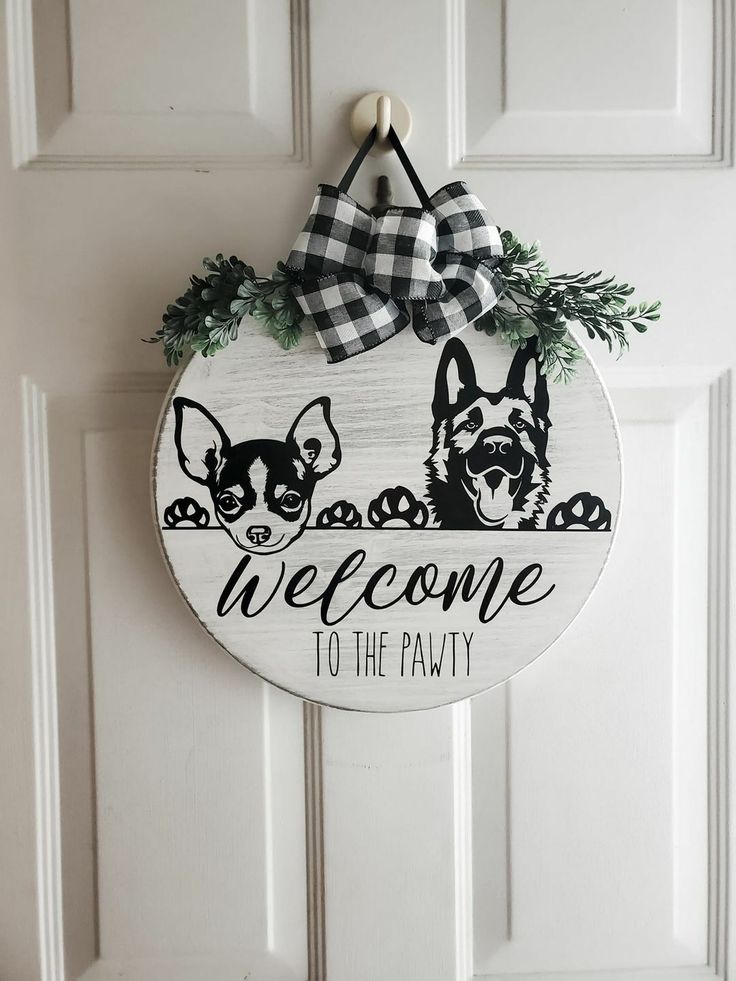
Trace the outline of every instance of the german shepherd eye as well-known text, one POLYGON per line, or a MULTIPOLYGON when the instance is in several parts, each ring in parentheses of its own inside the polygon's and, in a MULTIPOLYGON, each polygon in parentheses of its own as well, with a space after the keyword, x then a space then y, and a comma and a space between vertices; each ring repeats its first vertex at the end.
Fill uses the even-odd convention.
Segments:
POLYGON ((280 502, 283 509, 287 511, 296 511, 302 506, 302 500, 299 494, 293 491, 289 491, 283 495, 280 502))
POLYGON ((220 510, 227 514, 232 514, 240 508, 240 503, 236 497, 232 494, 225 492, 218 499, 217 503, 220 510))
POLYGON ((479 428, 479 424, 472 420, 468 419, 458 427, 457 432, 467 431, 469 432, 473 432, 479 428))
POLYGON ((516 419, 512 424, 516 430, 520 431, 526 428, 526 424, 523 419, 516 419))

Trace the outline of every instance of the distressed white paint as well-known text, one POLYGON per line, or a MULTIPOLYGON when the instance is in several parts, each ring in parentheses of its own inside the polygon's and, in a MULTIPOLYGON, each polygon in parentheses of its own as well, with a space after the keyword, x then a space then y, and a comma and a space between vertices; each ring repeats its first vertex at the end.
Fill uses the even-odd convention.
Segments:
MULTIPOLYGON (((156 514, 162 548, 174 579, 202 625, 241 663, 288 691, 334 706, 381 711, 426 708, 482 691, 511 677, 557 639, 583 606, 599 578, 615 533, 621 474, 618 434, 606 393, 589 362, 582 362, 575 386, 551 386, 549 414, 549 498, 537 520, 537 530, 450 530, 435 527, 431 514, 426 528, 373 528, 369 518, 372 506, 385 489, 404 488, 426 509, 433 499, 425 488, 432 437, 432 403, 442 346, 421 346, 409 331, 359 358, 330 367, 313 336, 297 353, 278 352, 250 318, 243 325, 242 346, 232 346, 218 359, 192 361, 173 386, 157 438, 154 465, 156 514), (238 521, 241 549, 219 524, 210 491, 182 470, 175 437, 175 398, 185 397, 208 410, 234 445, 261 438, 282 441, 304 406, 325 395, 330 399, 330 419, 340 441, 340 465, 317 482, 309 510, 303 509, 303 534, 273 555, 248 554, 244 525, 267 526, 275 539, 283 524, 262 498, 269 471, 258 459, 243 476, 257 496, 254 508, 238 521), (412 605, 400 596, 414 571, 428 564, 437 570, 434 592, 470 567, 477 597, 448 607, 433 597, 412 605), (607 530, 549 532, 545 525, 552 508, 581 492, 594 495, 610 513, 607 530), (264 608, 256 615, 242 613, 234 591, 228 613, 218 611, 229 579, 245 559, 239 590, 255 575, 261 581, 249 610, 264 608), (173 501, 194 498, 209 515, 208 528, 169 527, 164 515, 173 501), (319 513, 337 501, 348 501, 361 516, 361 528, 317 528, 319 513), (318 599, 346 560, 360 550, 366 554, 358 571, 335 589, 334 601, 325 613, 318 599), (387 565, 396 567, 392 578, 380 582, 374 601, 384 607, 372 610, 360 596, 374 574, 387 565), (310 565, 316 569, 298 595, 299 609, 287 605, 284 591, 291 578, 310 565), (500 558, 498 587, 489 592, 490 565, 500 558), (523 578, 519 605, 510 598, 517 577, 523 578), (489 595, 488 614, 481 613, 485 595, 489 595)), ((478 386, 489 393, 504 389, 513 352, 475 331, 465 331, 462 342, 472 358, 478 386)), ((203 448, 218 438, 199 411, 188 408, 181 443, 191 472, 198 457, 196 431, 203 448)))
MULTIPOLYGON (((279 71, 272 98, 293 104, 302 166, 293 166, 282 116, 236 119, 202 150, 167 129, 152 135, 118 126, 117 147, 81 133, 53 158, 48 143, 67 114, 65 4, 38 4, 35 23, 8 0, 10 90, 0 125, 3 475, 0 493, 3 550, 0 859, 0 975, 12 981, 129 977, 150 981, 258 978, 466 980, 485 972, 652 981, 722 977, 734 957, 731 896, 727 711, 735 672, 728 674, 733 492, 731 370, 736 358, 729 290, 735 259, 731 224, 736 192, 730 160, 730 3, 592 4, 603 78, 590 86, 599 107, 616 106, 615 47, 631 16, 669 22, 675 9, 694 11, 693 40, 715 27, 714 47, 683 44, 681 88, 701 100, 690 135, 671 118, 655 154, 633 152, 639 112, 661 112, 675 59, 671 47, 623 70, 640 80, 641 100, 630 85, 610 144, 585 153, 574 117, 555 131, 526 126, 524 155, 510 157, 490 135, 468 173, 452 167, 466 113, 490 123, 493 89, 477 83, 455 25, 456 5, 430 0, 395 3, 313 0, 290 49, 311 54, 311 71, 279 71), (409 149, 428 186, 467 176, 498 222, 542 243, 554 269, 607 268, 665 302, 664 320, 618 364, 594 347, 622 423, 628 492, 613 560, 591 602, 556 649, 504 688, 450 709, 385 717, 308 709, 301 748, 302 706, 283 694, 267 704, 273 725, 223 773, 223 736, 257 729, 232 709, 242 702, 264 719, 263 687, 206 640, 167 581, 144 508, 148 450, 169 379, 156 350, 139 343, 204 253, 242 253, 264 273, 287 250, 321 179, 335 180, 353 153, 346 122, 354 98, 379 87, 398 92, 411 108, 415 125, 409 149), (223 815, 241 816, 243 842, 232 846, 257 897, 244 897, 220 851, 223 815), (712 149, 693 152, 706 91, 714 79, 712 149), (251 138, 262 119, 274 128, 265 163, 251 138), (165 897, 142 926, 134 904, 149 891, 165 897), (131 806, 126 835, 97 799, 131 806), (196 786, 176 764, 180 741, 194 751, 196 786), (104 667, 117 651, 140 670, 119 677, 104 667), (655 491, 657 507, 635 511, 634 496, 655 491), (11 137, 16 161, 35 161, 27 173, 11 170, 11 137), (96 693, 118 716, 100 719, 96 693), (161 800, 179 799, 163 826, 161 800), (214 876, 236 909, 221 904, 214 876), (218 161, 252 170, 211 169, 218 161), (184 939, 176 912, 193 928, 184 939)), ((355 193, 370 202, 370 176, 389 169, 399 204, 414 201, 392 158, 368 161, 355 193)), ((537 96, 553 114, 583 99, 550 62, 550 93, 537 96)), ((142 95, 133 72, 121 73, 119 98, 153 107, 168 83, 157 75, 142 95)), ((465 36, 471 49, 497 67, 494 31, 478 22, 465 36)), ((505 54, 518 71, 520 51, 533 49, 532 23, 505 54)), ((284 69, 283 43, 269 40, 258 48, 284 69)), ((190 49, 199 24, 178 25, 190 49)), ((229 19, 219 25, 222 46, 232 44, 229 19)), ((563 20, 544 21, 559 42, 563 20)), ((222 77, 236 78, 242 66, 222 65, 222 77)), ((87 62, 89 91, 100 68, 87 62)), ((214 114, 228 95, 210 95, 214 114)))

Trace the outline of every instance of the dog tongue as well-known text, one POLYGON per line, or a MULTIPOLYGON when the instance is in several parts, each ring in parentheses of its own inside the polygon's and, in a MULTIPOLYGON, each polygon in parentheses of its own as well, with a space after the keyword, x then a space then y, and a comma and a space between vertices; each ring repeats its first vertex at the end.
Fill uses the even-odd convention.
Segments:
MULTIPOLYGON (((509 475, 497 467, 485 473, 485 483, 491 492, 491 498, 494 496, 503 479, 509 475)), ((481 489, 481 496, 485 496, 482 487, 481 489)))
POLYGON ((477 483, 477 493, 476 506, 482 517, 489 521, 502 521, 508 514, 511 503, 508 484, 509 475, 497 467, 485 474, 483 478, 477 483))

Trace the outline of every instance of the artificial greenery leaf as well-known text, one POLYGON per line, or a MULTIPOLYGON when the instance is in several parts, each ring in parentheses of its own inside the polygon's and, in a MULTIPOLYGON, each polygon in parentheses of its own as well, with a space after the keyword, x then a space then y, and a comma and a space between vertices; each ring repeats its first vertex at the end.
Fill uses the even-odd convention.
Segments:
MULTIPOLYGON (((522 347, 535 336, 542 373, 556 381, 570 381, 582 352, 568 331, 568 323, 577 322, 590 340, 600 340, 620 355, 629 347, 628 328, 642 334, 660 318, 660 301, 629 303, 635 288, 599 271, 551 274, 541 254, 539 243, 522 243, 509 229, 500 233, 504 254, 498 267, 506 289, 498 304, 475 322, 475 329, 491 336, 498 335, 513 348, 522 347)), ((164 312, 161 325, 149 342, 161 342, 168 365, 177 366, 187 350, 211 357, 237 338, 241 320, 249 314, 285 349, 291 349, 301 341, 304 315, 293 293, 294 276, 281 261, 270 278, 258 277, 253 268, 234 256, 203 259, 205 278, 192 275, 188 289, 164 312)))
POLYGON ((616 283, 614 276, 604 276, 601 271, 550 275, 547 265, 541 258, 538 242, 528 245, 521 242, 507 229, 500 234, 505 253, 499 267, 505 283, 505 292, 497 306, 476 321, 476 329, 501 336, 514 347, 523 345, 529 337, 536 336, 542 370, 556 380, 568 381, 581 354, 567 329, 569 323, 578 322, 590 339, 603 341, 610 351, 618 351, 619 355, 629 348, 628 327, 643 334, 650 324, 659 320, 660 302, 632 304, 626 302, 635 290, 628 283, 616 283))

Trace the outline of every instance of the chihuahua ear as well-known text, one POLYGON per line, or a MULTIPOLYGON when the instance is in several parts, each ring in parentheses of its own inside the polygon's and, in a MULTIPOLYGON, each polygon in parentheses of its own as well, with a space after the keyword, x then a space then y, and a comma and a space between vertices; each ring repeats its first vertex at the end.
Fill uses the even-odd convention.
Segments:
POLYGON ((507 378, 506 388, 513 393, 525 397, 530 403, 537 418, 544 421, 548 421, 549 406, 549 398, 546 375, 542 374, 540 363, 537 356, 536 338, 528 339, 524 348, 519 348, 515 354, 507 378))
POLYGON ((464 343, 456 338, 451 338, 444 345, 437 370, 432 408, 435 419, 445 419, 454 414, 461 401, 468 402, 467 396, 477 387, 475 369, 470 355, 464 343))
POLYGON ((330 398, 320 397, 311 402, 299 413, 290 430, 286 441, 296 443, 300 456, 310 469, 317 480, 326 476, 338 466, 341 460, 341 450, 338 435, 332 424, 330 416, 330 398))
POLYGON ((223 463, 224 454, 230 449, 230 441, 218 421, 200 404, 182 397, 178 397, 173 400, 175 419, 175 442, 181 468, 192 480, 207 485, 223 463))

